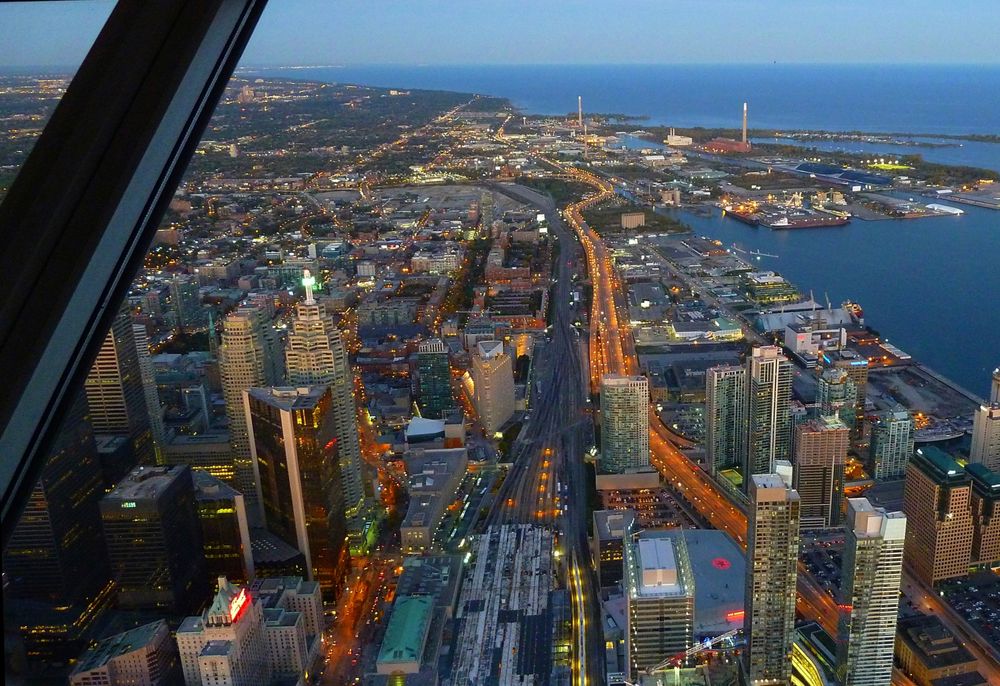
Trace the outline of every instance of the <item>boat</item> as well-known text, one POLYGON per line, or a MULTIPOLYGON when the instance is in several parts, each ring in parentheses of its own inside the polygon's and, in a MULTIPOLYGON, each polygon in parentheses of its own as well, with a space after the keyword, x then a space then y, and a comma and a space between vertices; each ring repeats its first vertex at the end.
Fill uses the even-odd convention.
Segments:
POLYGON ((773 229, 787 229, 833 227, 846 225, 850 221, 849 217, 828 215, 799 213, 795 214, 783 213, 767 214, 759 219, 760 224, 773 229))
POLYGON ((862 307, 858 304, 850 300, 847 300, 842 303, 842 307, 849 313, 856 322, 863 324, 864 314, 862 307))

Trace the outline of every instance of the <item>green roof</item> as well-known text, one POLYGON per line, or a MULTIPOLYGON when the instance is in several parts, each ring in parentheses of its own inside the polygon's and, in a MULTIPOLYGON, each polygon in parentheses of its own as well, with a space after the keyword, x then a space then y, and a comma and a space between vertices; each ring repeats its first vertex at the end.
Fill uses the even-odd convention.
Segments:
POLYGON ((922 457, 922 461, 931 471, 930 475, 943 482, 959 482, 967 480, 967 476, 963 467, 949 455, 942 450, 934 446, 923 446, 917 450, 914 460, 919 462, 922 457))
POLYGON ((971 463, 966 466, 966 470, 983 489, 991 492, 1000 491, 1000 473, 989 470, 985 465, 978 463, 971 463))
POLYGON ((421 661, 427 630, 433 610, 433 599, 428 596, 398 596, 394 604, 390 619, 377 660, 378 664, 421 661))

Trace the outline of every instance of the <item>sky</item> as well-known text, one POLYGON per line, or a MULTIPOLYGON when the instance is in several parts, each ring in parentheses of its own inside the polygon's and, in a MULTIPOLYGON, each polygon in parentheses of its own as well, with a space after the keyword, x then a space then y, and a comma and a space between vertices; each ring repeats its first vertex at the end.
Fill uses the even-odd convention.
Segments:
MULTIPOLYGON (((242 61, 245 66, 322 66, 348 64, 470 64, 785 63, 933 63, 1000 64, 997 38, 1000 34, 1000 2, 989 0, 517 0, 271 0, 242 61)), ((78 0, 70 2, 0 3, 0 67, 73 66, 79 64, 114 4, 109 0, 78 0)))

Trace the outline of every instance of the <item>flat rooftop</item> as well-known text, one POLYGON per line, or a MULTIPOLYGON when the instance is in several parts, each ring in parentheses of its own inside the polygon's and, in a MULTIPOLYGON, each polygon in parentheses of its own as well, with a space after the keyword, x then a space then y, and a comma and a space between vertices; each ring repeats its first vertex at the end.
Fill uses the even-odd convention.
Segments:
POLYGON ((111 493, 104 497, 109 500, 123 500, 130 501, 145 500, 150 501, 158 499, 179 478, 184 474, 191 472, 186 465, 172 465, 174 466, 136 467, 127 477, 121 481, 111 493))
POLYGON ((86 672, 101 667, 114 658, 143 648, 148 645, 160 631, 167 632, 165 619, 154 622, 102 639, 96 645, 85 652, 74 669, 74 673, 86 672))

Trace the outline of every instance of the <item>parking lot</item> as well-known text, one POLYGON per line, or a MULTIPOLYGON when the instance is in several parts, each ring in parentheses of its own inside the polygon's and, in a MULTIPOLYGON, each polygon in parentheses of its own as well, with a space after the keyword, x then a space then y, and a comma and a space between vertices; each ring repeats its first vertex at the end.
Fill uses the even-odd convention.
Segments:
POLYGON ((939 589, 945 600, 971 625, 976 628, 985 639, 994 645, 1000 645, 1000 577, 989 572, 985 572, 967 578, 941 583, 939 589))

